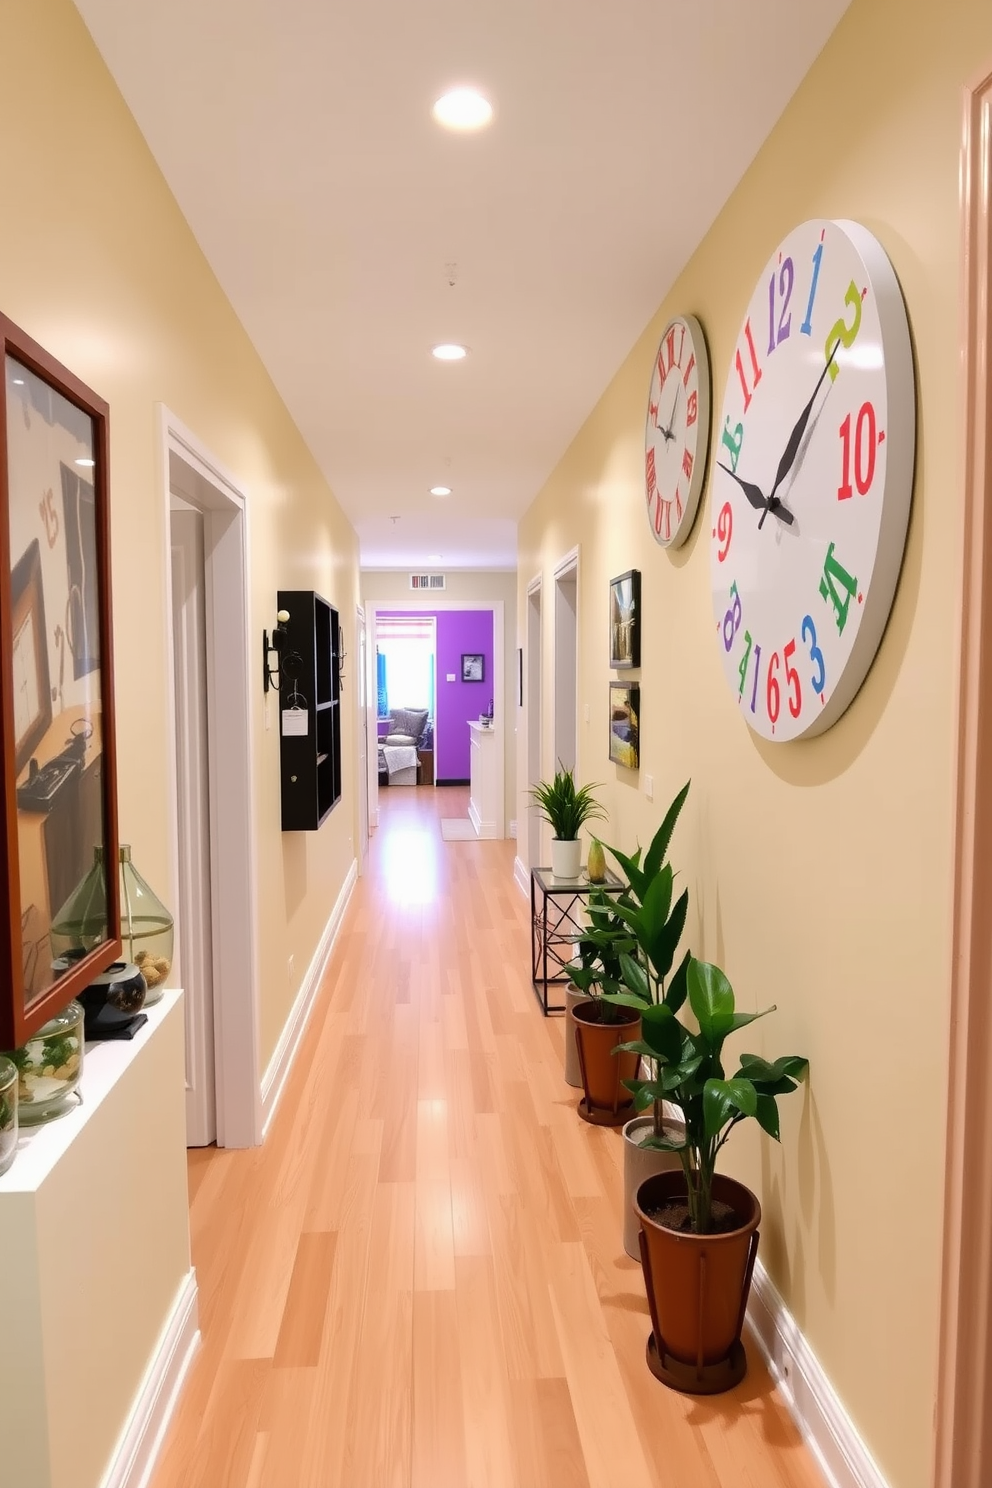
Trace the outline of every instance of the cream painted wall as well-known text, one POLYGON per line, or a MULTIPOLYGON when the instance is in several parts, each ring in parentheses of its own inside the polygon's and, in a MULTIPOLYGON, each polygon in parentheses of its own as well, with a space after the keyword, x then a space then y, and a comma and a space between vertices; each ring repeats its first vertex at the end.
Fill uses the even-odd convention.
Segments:
POLYGON ((121 835, 148 881, 163 892, 169 881, 166 742, 161 719, 168 651, 164 622, 165 553, 155 406, 162 401, 212 452, 247 492, 251 537, 251 628, 253 733, 256 832, 261 1015, 260 1072, 267 1064, 354 854, 357 818, 353 782, 354 723, 350 691, 343 698, 344 799, 318 834, 280 833, 278 735, 275 719, 266 731, 260 673, 261 631, 274 623, 278 587, 315 588, 339 608, 350 641, 358 590, 356 540, 208 266, 70 0, 35 0, 0 8, 0 45, 5 65, 6 129, 0 138, 0 174, 6 231, 0 236, 0 307, 110 403, 112 535, 121 835))
MULTIPOLYGON (((446 589, 434 596, 448 603, 473 603, 500 600, 504 606, 504 681, 502 715, 505 725, 504 774, 505 828, 507 832, 515 815, 517 768, 517 755, 514 739, 522 713, 517 704, 517 573, 504 571, 467 570, 446 573, 446 589)), ((360 578, 363 604, 390 602, 399 606, 431 597, 410 591, 408 572, 362 569, 360 578)))
MULTIPOLYGON (((930 1480, 946 1091, 955 675, 963 500, 960 447, 958 152, 963 84, 992 59, 992 10, 984 0, 907 7, 898 0, 856 0, 747 174, 520 525, 519 571, 523 580, 542 571, 548 596, 554 559, 574 543, 581 544, 580 698, 592 715, 580 728, 580 776, 603 781, 612 839, 626 848, 648 839, 675 791, 691 776, 693 790, 672 853, 691 891, 689 934, 693 950, 724 965, 745 1008, 779 1006, 736 1047, 810 1055, 810 1088, 783 1105, 782 1148, 752 1132, 735 1134, 724 1164, 758 1190, 764 1210, 761 1256, 893 1488, 921 1488, 930 1480), (917 478, 906 559, 891 621, 874 667, 852 708, 828 734, 806 743, 771 748, 748 733, 721 678, 709 598, 709 495, 686 548, 669 555, 654 545, 643 510, 643 420, 652 359, 663 323, 674 312, 698 313, 709 336, 716 422, 743 309, 773 245, 795 224, 814 216, 858 218, 875 232, 892 258, 907 300, 918 364, 920 410, 917 478), (631 566, 643 573, 642 765, 639 778, 607 760, 607 580, 631 566), (653 774, 656 800, 649 804, 639 787, 653 774)), ((543 651, 550 667, 551 639, 546 602, 543 651)))

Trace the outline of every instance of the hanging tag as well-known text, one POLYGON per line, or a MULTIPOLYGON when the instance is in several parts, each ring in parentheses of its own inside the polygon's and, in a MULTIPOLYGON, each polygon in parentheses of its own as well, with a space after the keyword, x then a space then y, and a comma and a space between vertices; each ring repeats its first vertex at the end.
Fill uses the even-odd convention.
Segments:
POLYGON ((307 736, 309 727, 309 717, 307 709, 282 709, 282 736, 307 736))

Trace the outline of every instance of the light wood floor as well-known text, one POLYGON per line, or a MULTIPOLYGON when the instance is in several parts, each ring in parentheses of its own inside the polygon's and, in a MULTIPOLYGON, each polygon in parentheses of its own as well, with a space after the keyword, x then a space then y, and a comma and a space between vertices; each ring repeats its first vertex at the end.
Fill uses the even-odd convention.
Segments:
POLYGON ((751 1344, 749 1377, 734 1392, 711 1401, 678 1396, 653 1379, 643 1359, 649 1321, 639 1268, 621 1249, 621 1136, 583 1124, 561 1075, 563 1022, 542 1017, 530 985, 528 907, 512 879, 513 843, 442 842, 437 818, 466 812, 466 790, 398 789, 381 792, 382 816, 366 875, 357 886, 305 1041, 264 1148, 249 1152, 192 1151, 189 1160, 192 1227, 203 1342, 150 1488, 772 1488, 822 1488, 822 1482, 751 1344))

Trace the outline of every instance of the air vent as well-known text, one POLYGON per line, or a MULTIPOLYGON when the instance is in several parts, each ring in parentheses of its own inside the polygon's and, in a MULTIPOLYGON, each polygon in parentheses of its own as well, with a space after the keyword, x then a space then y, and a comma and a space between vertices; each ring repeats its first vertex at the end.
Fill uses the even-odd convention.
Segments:
POLYGON ((438 573, 431 574, 410 574, 410 590, 424 590, 437 591, 445 589, 445 575, 438 573))

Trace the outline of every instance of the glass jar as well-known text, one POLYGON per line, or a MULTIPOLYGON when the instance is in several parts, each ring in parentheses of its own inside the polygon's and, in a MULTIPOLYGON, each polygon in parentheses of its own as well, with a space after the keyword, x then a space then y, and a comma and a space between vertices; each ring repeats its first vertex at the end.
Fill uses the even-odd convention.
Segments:
POLYGON ((94 863, 54 916, 50 932, 53 957, 57 959, 64 957, 71 963, 107 940, 108 925, 105 869, 102 845, 94 848, 94 863))
POLYGON ((0 1055, 0 1175, 6 1172, 14 1160, 18 1138, 18 1069, 10 1059, 0 1055))
MULTIPOLYGON (((174 944, 174 919, 133 865, 130 844, 120 844, 120 867, 121 933, 124 960, 138 965, 147 988, 145 1006, 151 1005, 161 998, 172 963, 174 944)), ((96 847, 93 867, 54 917, 51 933, 53 956, 74 959, 107 939, 106 886, 102 848, 96 847)))
POLYGON ((161 998, 172 963, 174 944, 174 919, 133 865, 130 845, 120 844, 121 879, 121 924, 124 958, 138 967, 147 987, 145 1006, 152 1005, 161 998))
POLYGON ((77 1089, 82 1073, 84 1049, 83 1026, 84 1010, 78 1002, 74 1001, 47 1023, 24 1046, 6 1055, 17 1069, 18 1116, 21 1126, 35 1124, 66 1114, 74 1105, 68 1098, 77 1089))

